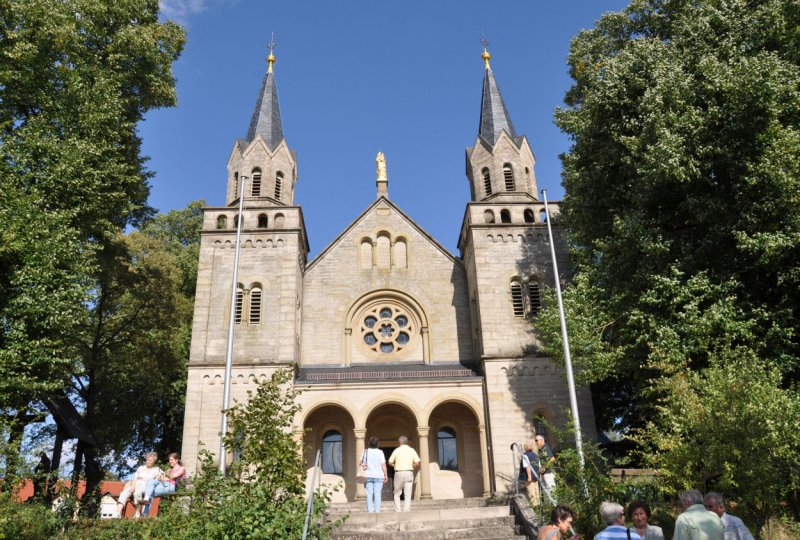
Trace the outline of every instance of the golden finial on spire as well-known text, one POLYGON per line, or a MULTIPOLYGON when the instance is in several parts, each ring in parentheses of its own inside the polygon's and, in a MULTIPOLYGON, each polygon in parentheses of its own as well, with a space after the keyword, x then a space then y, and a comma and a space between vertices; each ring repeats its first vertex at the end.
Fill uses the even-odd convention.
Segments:
POLYGON ((486 39, 482 31, 481 41, 484 49, 481 57, 485 62, 485 69, 490 71, 490 67, 489 60, 491 59, 491 55, 487 49, 489 43, 486 39))
POLYGON ((273 51, 277 44, 274 37, 274 33, 273 31, 271 40, 268 44, 269 50, 269 54, 266 59, 269 65, 268 68, 268 73, 273 73, 273 65, 276 61, 276 57, 274 56, 273 51))

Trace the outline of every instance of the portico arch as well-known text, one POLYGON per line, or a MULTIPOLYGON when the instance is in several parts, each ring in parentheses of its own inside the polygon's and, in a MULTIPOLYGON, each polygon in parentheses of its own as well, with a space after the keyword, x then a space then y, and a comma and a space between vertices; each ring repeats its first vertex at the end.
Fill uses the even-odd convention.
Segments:
POLYGON ((432 407, 427 420, 429 428, 428 445, 430 485, 432 498, 454 498, 482 496, 488 491, 488 477, 484 430, 480 421, 480 417, 464 399, 444 399, 432 407))
MULTIPOLYGON (((387 396, 379 403, 370 408, 365 420, 365 441, 374 436, 380 441, 378 447, 383 450, 387 460, 395 448, 399 445, 398 440, 399 436, 406 436, 409 440, 409 445, 419 453, 421 449, 418 428, 418 414, 409 405, 398 399, 393 399, 387 396)), ((383 488, 382 498, 390 501, 392 492, 392 481, 383 488)), ((415 480, 414 498, 420 498, 419 482, 415 480)), ((394 476, 394 470, 389 466, 390 477, 394 476)))
POLYGON ((338 403, 319 404, 307 413, 303 422, 303 456, 306 462, 307 474, 306 480, 307 486, 311 481, 317 451, 324 452, 323 464, 329 466, 323 470, 321 482, 331 487, 338 485, 344 489, 333 493, 333 502, 344 502, 355 499, 356 493, 355 469, 357 461, 355 457, 357 444, 354 419, 350 412, 338 403))

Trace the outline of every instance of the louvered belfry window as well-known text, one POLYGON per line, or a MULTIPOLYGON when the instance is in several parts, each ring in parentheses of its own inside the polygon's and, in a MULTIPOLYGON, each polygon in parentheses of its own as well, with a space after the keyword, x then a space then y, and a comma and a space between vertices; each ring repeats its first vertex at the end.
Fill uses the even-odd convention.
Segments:
POLYGON ((511 283, 511 295, 513 311, 515 317, 524 317, 524 307, 522 286, 520 282, 515 281, 511 283))

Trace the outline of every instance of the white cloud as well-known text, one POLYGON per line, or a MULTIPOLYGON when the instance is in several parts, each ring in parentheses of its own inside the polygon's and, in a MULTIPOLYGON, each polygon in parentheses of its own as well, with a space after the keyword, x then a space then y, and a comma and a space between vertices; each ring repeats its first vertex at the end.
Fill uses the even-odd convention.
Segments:
POLYGON ((160 0, 160 7, 162 16, 167 19, 173 20, 181 24, 186 24, 191 16, 199 14, 205 11, 209 8, 209 4, 214 0, 160 0))

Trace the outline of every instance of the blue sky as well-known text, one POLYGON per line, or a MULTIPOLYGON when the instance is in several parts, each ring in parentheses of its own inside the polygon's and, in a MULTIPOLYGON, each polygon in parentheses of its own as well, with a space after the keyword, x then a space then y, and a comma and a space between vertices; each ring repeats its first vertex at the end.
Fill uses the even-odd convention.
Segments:
POLYGON ((539 189, 548 188, 551 200, 562 197, 559 154, 567 150, 570 142, 553 123, 553 113, 570 85, 566 63, 570 40, 582 28, 590 28, 602 12, 620 10, 628 2, 616 0, 515 1, 353 1, 162 0, 162 13, 187 27, 187 45, 175 66, 179 106, 150 112, 139 128, 153 177, 150 204, 162 211, 184 207, 189 201, 204 198, 210 206, 224 204, 227 160, 235 139, 244 137, 266 67, 267 44, 273 31, 277 42, 275 73, 279 91, 284 133, 290 147, 297 152, 299 177, 294 201, 303 208, 313 258, 375 199, 375 153, 386 153, 390 198, 454 254, 469 189, 465 174, 465 148, 474 144, 477 134, 483 72, 480 39, 482 31, 490 43, 491 64, 517 132, 526 134, 536 157, 536 173, 539 189))

